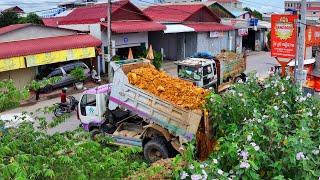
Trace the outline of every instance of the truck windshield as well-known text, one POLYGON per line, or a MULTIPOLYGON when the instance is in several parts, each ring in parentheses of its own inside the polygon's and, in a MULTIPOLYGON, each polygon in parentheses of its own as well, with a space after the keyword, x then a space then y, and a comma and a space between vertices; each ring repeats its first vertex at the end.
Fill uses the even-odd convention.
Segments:
POLYGON ((190 66, 185 66, 179 65, 178 68, 178 76, 181 78, 188 79, 193 81, 197 81, 201 80, 202 76, 202 73, 201 68, 198 68, 190 66))

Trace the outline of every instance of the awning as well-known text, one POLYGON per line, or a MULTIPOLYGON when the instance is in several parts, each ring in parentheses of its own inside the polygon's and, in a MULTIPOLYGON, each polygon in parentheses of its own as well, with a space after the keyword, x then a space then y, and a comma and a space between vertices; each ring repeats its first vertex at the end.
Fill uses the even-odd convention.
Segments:
MULTIPOLYGON (((115 21, 117 22, 112 22, 111 26, 112 32, 117 33, 131 33, 142 32, 157 31, 161 31, 166 29, 167 28, 163 25, 162 24, 151 21, 115 21)), ((107 23, 101 23, 102 27, 106 28, 108 27, 107 23)))
POLYGON ((65 36, 46 38, 17 41, 2 43, 0 43, 0 72, 12 70, 29 67, 60 62, 95 57, 95 47, 99 46, 101 45, 101 41, 89 35, 74 35, 70 36, 65 36))
MULTIPOLYGON (((304 60, 304 65, 314 64, 315 62, 315 58, 310 58, 312 59, 308 59, 304 60)), ((293 67, 295 66, 295 62, 293 59, 288 65, 288 66, 293 67)))
POLYGON ((164 33, 176 33, 189 32, 193 32, 196 30, 192 28, 181 24, 167 24, 169 25, 164 25, 166 26, 166 30, 164 30, 164 33))
POLYGON ((90 35, 84 34, 86 35, 77 35, 63 36, 46 38, 34 39, 10 42, 0 43, 0 60, 3 59, 14 57, 24 56, 51 52, 63 50, 72 49, 91 47, 96 47, 101 45, 102 43, 100 40, 90 35))
POLYGON ((190 23, 185 23, 183 24, 191 28, 192 28, 197 32, 203 32, 218 31, 222 32, 234 30, 235 28, 233 26, 225 25, 219 23, 209 22, 194 22, 190 23))

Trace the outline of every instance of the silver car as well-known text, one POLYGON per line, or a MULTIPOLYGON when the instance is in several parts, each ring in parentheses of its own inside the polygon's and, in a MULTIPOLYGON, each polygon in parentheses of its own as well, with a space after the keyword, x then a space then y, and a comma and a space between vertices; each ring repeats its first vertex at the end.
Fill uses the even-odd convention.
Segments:
POLYGON ((47 78, 56 77, 58 76, 62 77, 60 81, 54 84, 46 86, 42 91, 45 92, 50 92, 54 90, 55 89, 68 86, 76 82, 75 80, 70 74, 71 71, 78 67, 82 67, 84 70, 85 75, 87 78, 91 76, 89 67, 84 63, 82 62, 75 62, 77 63, 72 63, 64 65, 53 70, 47 77, 47 78))

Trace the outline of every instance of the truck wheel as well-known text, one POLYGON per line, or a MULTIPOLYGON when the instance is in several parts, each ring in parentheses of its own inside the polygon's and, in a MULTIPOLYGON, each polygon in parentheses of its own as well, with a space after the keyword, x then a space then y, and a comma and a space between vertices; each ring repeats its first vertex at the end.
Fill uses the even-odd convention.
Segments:
POLYGON ((94 142, 97 138, 97 135, 101 134, 102 132, 98 129, 93 129, 91 132, 91 138, 94 142))
POLYGON ((161 159, 165 159, 169 157, 169 154, 167 146, 167 142, 164 138, 160 137, 153 139, 146 143, 144 147, 144 156, 146 160, 150 163, 156 162, 157 161, 161 159))

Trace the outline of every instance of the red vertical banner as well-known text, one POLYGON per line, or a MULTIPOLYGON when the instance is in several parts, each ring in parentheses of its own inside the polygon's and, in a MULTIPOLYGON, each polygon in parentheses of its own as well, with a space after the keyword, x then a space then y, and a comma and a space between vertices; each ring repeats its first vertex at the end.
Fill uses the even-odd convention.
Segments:
POLYGON ((307 48, 309 46, 316 46, 320 45, 320 27, 314 26, 307 26, 306 31, 306 44, 307 48))
POLYGON ((299 17, 296 15, 291 15, 283 14, 285 15, 276 14, 271 16, 271 56, 279 58, 286 58, 291 59, 295 58, 296 54, 297 42, 297 25, 296 27, 295 20, 299 17))

